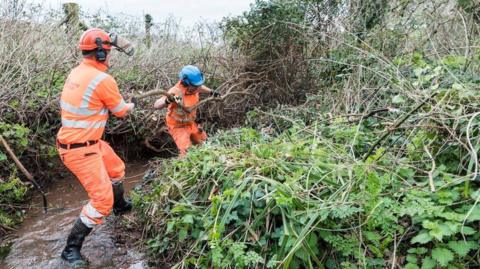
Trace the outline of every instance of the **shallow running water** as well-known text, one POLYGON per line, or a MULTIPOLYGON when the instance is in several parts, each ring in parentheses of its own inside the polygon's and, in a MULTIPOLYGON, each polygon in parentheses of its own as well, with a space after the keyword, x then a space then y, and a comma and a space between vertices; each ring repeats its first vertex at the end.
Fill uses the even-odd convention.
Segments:
MULTIPOLYGON (((72 175, 52 183, 48 191, 49 210, 47 214, 43 213, 40 196, 35 198, 33 209, 28 212, 26 218, 17 233, 9 254, 0 265, 2 269, 20 269, 29 268, 50 269, 71 268, 59 256, 65 244, 67 236, 83 205, 87 202, 88 198, 86 193, 76 178, 72 175)), ((115 223, 121 221, 121 217, 109 216, 102 225, 96 227, 86 239, 81 253, 89 260, 89 268, 124 269, 137 269, 148 268, 143 253, 133 248, 128 248, 121 244, 116 243, 115 223)), ((140 182, 147 168, 145 164, 127 164, 125 186, 127 192, 132 189, 134 185, 140 182)))

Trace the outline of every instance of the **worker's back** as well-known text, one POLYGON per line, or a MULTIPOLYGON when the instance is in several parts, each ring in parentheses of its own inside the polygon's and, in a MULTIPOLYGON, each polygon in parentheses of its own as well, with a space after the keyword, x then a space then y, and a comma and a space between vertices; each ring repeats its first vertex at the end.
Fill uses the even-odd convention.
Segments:
POLYGON ((112 77, 104 72, 103 66, 93 60, 85 59, 82 63, 71 71, 65 83, 60 99, 61 111, 62 125, 57 137, 59 142, 67 144, 76 143, 82 143, 91 140, 97 140, 102 137, 108 117, 108 108, 114 113, 124 112, 125 103, 118 91, 116 83, 112 77))

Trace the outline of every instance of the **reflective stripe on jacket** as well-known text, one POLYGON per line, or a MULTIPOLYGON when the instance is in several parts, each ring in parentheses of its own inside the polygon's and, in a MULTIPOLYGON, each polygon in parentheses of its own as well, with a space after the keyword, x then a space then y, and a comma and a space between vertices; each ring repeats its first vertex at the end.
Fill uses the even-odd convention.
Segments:
POLYGON ((91 59, 84 59, 82 63, 71 71, 65 83, 60 100, 62 126, 58 132, 57 139, 62 143, 68 144, 73 143, 81 143, 90 140, 97 140, 102 137, 107 120, 109 111, 116 116, 121 117, 125 115, 127 110, 126 104, 119 92, 117 84, 113 77, 105 73, 107 67, 101 63, 91 59))
MULTIPOLYGON (((196 108, 190 113, 186 112, 182 109, 175 103, 168 104, 168 112, 166 117, 166 121, 168 126, 176 126, 183 125, 195 122, 196 116, 196 108)), ((181 103, 184 107, 188 108, 198 104, 199 100, 199 95, 198 91, 192 94, 186 94, 188 89, 179 82, 168 91, 173 94, 176 93, 175 89, 178 89, 180 93, 181 103)))

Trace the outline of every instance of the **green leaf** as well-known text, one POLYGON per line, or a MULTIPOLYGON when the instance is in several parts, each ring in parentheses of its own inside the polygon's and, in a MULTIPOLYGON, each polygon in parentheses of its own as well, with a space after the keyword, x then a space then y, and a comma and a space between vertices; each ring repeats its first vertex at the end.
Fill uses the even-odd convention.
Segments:
POLYGON ((432 237, 436 238, 440 242, 445 234, 443 230, 440 227, 436 227, 429 232, 429 233, 432 237))
POLYGON ((367 231, 365 232, 365 236, 369 241, 377 243, 381 240, 381 237, 377 232, 367 231))
POLYGON ((464 89, 463 85, 458 83, 454 83, 452 86, 452 89, 460 91, 464 89))
POLYGON ((414 73, 417 78, 420 78, 423 74, 425 70, 426 69, 420 68, 416 68, 415 70, 414 68, 414 73))
POLYGON ((417 264, 409 263, 403 268, 406 269, 418 269, 420 268, 416 265, 417 264))
POLYGON ((476 233, 476 231, 472 228, 468 226, 463 226, 463 228, 459 231, 466 235, 472 235, 476 233))
POLYGON ((7 157, 4 153, 0 152, 0 162, 3 161, 7 160, 7 157))
POLYGON ((411 242, 412 244, 417 243, 424 244, 430 242, 433 238, 429 233, 425 232, 423 232, 412 238, 411 242))
POLYGON ((432 256, 440 265, 444 267, 448 265, 448 263, 454 259, 453 253, 449 250, 445 248, 438 247, 432 250, 432 256))
POLYGON ((463 221, 464 215, 458 213, 452 212, 443 212, 436 214, 436 215, 443 218, 447 220, 460 222, 463 221))
POLYGON ((308 253, 304 248, 301 248, 295 252, 295 256, 296 256, 302 260, 306 262, 309 258, 309 254, 308 253))
POLYGON ((470 215, 469 215, 467 219, 469 222, 476 221, 480 220, 480 206, 476 205, 474 209, 472 211, 470 215))
POLYGON ((179 241, 183 241, 187 236, 188 234, 187 230, 183 229, 181 231, 180 229, 179 236, 179 241))
POLYGON ((408 253, 413 254, 422 255, 427 253, 428 252, 427 248, 421 247, 419 248, 412 248, 407 251, 408 253))
POLYGON ((173 230, 175 223, 174 221, 169 221, 167 224, 167 228, 166 233, 168 234, 173 231, 173 230))
POLYGON ((469 252, 470 250, 475 249, 478 247, 478 246, 479 245, 472 241, 450 241, 447 246, 460 256, 462 257, 466 256, 469 252))
POLYGON ((193 224, 194 222, 193 216, 190 214, 186 214, 188 215, 184 215, 182 218, 182 222, 188 224, 193 224))
POLYGON ((20 144, 24 147, 28 145, 28 140, 26 138, 22 138, 20 141, 20 144))
POLYGON ((397 95, 393 97, 392 102, 394 104, 400 104, 405 103, 405 101, 404 97, 400 95, 397 95))
MULTIPOLYGON (((466 58, 462 56, 457 56, 449 55, 445 57, 440 61, 443 63, 443 64, 451 68, 459 68, 465 64, 466 62, 466 58)), ((461 2, 463 1, 459 1, 457 2, 461 2)))
POLYGON ((423 261, 421 269, 431 269, 435 268, 436 264, 436 262, 430 257, 426 257, 423 261))
POLYGON ((408 254, 406 257, 406 261, 412 264, 416 264, 417 262, 417 256, 412 254, 408 254))
POLYGON ((445 236, 449 236, 457 232, 458 230, 458 223, 450 222, 440 223, 437 221, 433 222, 428 220, 424 220, 422 224, 423 227, 430 230, 429 233, 432 237, 436 238, 438 241, 442 241, 443 237, 445 236))

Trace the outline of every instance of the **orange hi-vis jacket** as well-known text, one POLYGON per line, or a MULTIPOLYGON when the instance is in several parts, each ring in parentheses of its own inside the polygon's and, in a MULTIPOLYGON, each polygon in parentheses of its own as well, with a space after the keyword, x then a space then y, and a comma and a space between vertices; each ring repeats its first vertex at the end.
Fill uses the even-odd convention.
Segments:
MULTIPOLYGON (((168 105, 168 111, 166 119, 167 126, 181 126, 190 124, 195 122, 196 116, 196 109, 189 113, 186 112, 175 103, 174 102, 168 105)), ((175 89, 179 89, 181 93, 179 96, 181 100, 180 104, 188 108, 198 104, 199 100, 199 95, 198 91, 192 94, 187 94, 187 88, 179 82, 169 90, 169 93, 176 94, 175 89)))
POLYGON ((120 93, 116 82, 113 77, 104 72, 108 67, 92 59, 84 59, 81 64, 72 70, 67 79, 61 95, 60 101, 62 126, 57 135, 58 142, 65 144, 82 143, 91 140, 98 140, 102 137, 108 117, 109 111, 118 117, 123 117, 127 111, 126 103, 120 93))

